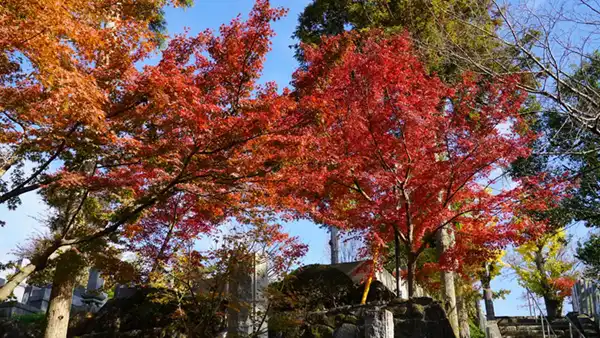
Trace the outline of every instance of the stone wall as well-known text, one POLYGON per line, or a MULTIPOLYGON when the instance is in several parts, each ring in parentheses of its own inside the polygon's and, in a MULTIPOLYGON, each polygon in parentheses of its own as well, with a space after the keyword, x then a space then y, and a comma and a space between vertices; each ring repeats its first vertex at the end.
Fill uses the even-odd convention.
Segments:
POLYGON ((8 318, 16 316, 26 315, 39 313, 41 311, 34 307, 14 301, 10 302, 0 303, 0 318, 8 318))
POLYGON ((351 306, 334 309, 326 312, 311 313, 303 317, 297 313, 286 313, 274 314, 269 323, 269 337, 276 338, 293 338, 298 337, 311 338, 328 338, 389 337, 415 338, 419 337, 455 338, 442 306, 438 303, 429 298, 416 298, 410 301, 399 299, 395 299, 388 303, 370 304, 362 306, 351 306))

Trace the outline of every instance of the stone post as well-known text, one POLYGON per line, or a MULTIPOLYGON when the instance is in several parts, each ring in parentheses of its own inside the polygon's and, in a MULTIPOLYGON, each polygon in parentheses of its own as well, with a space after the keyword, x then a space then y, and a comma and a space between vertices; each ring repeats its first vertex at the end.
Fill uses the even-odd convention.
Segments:
POLYGON ((580 312, 579 294, 579 290, 578 285, 580 282, 579 280, 573 287, 572 289, 572 293, 571 300, 573 312, 580 312))
POLYGON ((598 295, 595 283, 590 283, 590 293, 592 301, 592 308, 590 312, 590 317, 595 318, 597 318, 599 309, 600 309, 600 305, 598 301, 598 295))
POLYGON ((476 300, 476 305, 478 320, 478 324, 480 329, 484 332, 486 331, 486 319, 485 315, 483 311, 479 300, 476 300))
POLYGON ((268 266, 266 258, 262 255, 258 254, 254 254, 250 266, 244 265, 249 262, 241 262, 234 270, 235 272, 232 277, 229 286, 231 305, 228 311, 228 336, 247 336, 252 334, 256 337, 267 337, 267 325, 268 321, 266 316, 267 302, 264 292, 269 283, 267 273, 268 266))
POLYGON ((394 338, 394 324, 393 315, 390 311, 383 309, 368 309, 363 312, 365 324, 364 328, 365 332, 365 338, 394 338))
POLYGON ((101 291, 104 285, 104 281, 101 277, 100 271, 93 267, 89 269, 89 276, 85 294, 81 294, 82 302, 88 306, 91 312, 96 312, 99 308, 103 306, 107 299, 107 295, 101 291))
POLYGON ((51 294, 51 286, 46 286, 42 288, 40 293, 41 295, 40 309, 41 311, 46 312, 48 308, 51 294))
POLYGON ((101 278, 100 273, 96 268, 90 268, 89 271, 89 276, 86 290, 89 292, 90 291, 95 291, 103 287, 105 281, 101 278))

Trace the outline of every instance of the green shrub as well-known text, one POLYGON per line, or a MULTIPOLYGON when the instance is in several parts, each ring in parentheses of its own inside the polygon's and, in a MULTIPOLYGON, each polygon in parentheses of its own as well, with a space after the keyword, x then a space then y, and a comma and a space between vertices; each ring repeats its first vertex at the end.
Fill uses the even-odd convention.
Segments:
POLYGON ((469 320, 469 324, 470 334, 471 338, 485 338, 485 334, 475 322, 471 319, 469 320))
POLYGON ((25 324, 34 324, 41 323, 45 322, 46 318, 46 314, 44 313, 37 313, 35 314, 31 314, 21 315, 13 317, 13 319, 17 322, 25 324))

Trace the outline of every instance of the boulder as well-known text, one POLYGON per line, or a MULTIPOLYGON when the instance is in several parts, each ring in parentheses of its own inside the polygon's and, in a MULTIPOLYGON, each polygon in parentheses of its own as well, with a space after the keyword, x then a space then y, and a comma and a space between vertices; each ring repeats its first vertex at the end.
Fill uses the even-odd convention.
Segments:
POLYGON ((353 324, 345 323, 340 326, 340 327, 336 329, 333 335, 333 338, 358 338, 360 333, 359 330, 358 326, 357 326, 353 324))

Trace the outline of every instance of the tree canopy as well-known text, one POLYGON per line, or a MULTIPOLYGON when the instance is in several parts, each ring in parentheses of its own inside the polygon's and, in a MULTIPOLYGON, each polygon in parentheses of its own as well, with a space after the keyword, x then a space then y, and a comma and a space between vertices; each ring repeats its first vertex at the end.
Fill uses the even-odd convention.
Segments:
MULTIPOLYGON (((319 44, 323 37, 340 34, 351 29, 361 31, 372 29, 382 29, 391 34, 409 32, 416 51, 421 55, 429 70, 437 73, 443 78, 452 78, 466 68, 470 68, 467 63, 456 56, 458 50, 470 56, 482 61, 501 46, 490 39, 481 27, 493 32, 497 29, 500 23, 492 12, 492 1, 486 0, 419 1, 383 0, 354 1, 350 0, 315 0, 305 8, 304 12, 300 15, 295 35, 304 44, 319 44)), ((303 50, 297 47, 297 57, 303 60, 303 50)))

